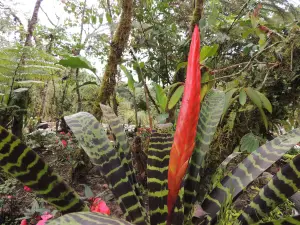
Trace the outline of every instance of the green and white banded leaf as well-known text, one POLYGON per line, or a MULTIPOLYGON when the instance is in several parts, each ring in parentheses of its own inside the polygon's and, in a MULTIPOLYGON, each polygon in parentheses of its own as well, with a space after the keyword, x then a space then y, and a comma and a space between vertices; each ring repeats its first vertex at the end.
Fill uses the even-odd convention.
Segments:
POLYGON ((125 215, 127 220, 137 224, 147 224, 147 219, 144 214, 144 210, 132 186, 126 173, 126 169, 120 159, 119 155, 107 137, 103 128, 94 116, 85 112, 81 112, 64 118, 66 122, 74 134, 80 145, 85 151, 90 158, 94 165, 99 166, 101 172, 105 177, 109 184, 114 194, 117 198, 122 210, 125 215))
POLYGON ((255 179, 275 162, 281 158, 284 154, 300 141, 300 128, 297 128, 284 135, 278 137, 260 147, 255 151, 243 160, 232 172, 223 179, 211 193, 207 196, 202 204, 203 210, 207 212, 210 216, 213 222, 217 221, 217 216, 220 210, 220 206, 225 202, 228 196, 232 194, 233 199, 234 201, 245 187, 246 187, 255 179))
POLYGON ((277 220, 275 220, 267 222, 261 222, 253 224, 251 225, 299 225, 300 223, 300 215, 296 215, 298 216, 289 217, 277 220))
POLYGON ((243 211, 239 218, 242 224, 251 224, 257 222, 261 219, 266 216, 274 209, 280 204, 284 202, 295 193, 300 189, 300 155, 298 155, 286 165, 269 181, 267 185, 264 186, 253 200, 243 211))
POLYGON ((148 196, 149 202, 150 224, 153 225, 161 224, 166 224, 168 213, 167 203, 168 189, 168 168, 170 155, 170 151, 172 146, 173 140, 173 136, 170 132, 172 131, 172 124, 157 124, 157 132, 151 134, 148 151, 147 168, 147 176, 148 196))
POLYGON ((24 144, 16 137, 0 126, 0 167, 7 173, 11 175, 20 181, 25 185, 31 188, 35 193, 62 212, 66 213, 82 211, 88 211, 88 208, 80 198, 76 192, 63 181, 61 177, 54 173, 50 167, 32 150, 24 144))
POLYGON ((130 225, 132 224, 128 222, 120 219, 110 217, 99 213, 87 212, 81 212, 77 213, 70 213, 53 220, 49 220, 46 225, 130 225))
MULTIPOLYGON (((108 122, 112 131, 115 135, 117 141, 119 145, 118 146, 118 150, 119 156, 121 160, 122 165, 125 169, 126 170, 126 174, 131 184, 134 188, 136 194, 139 198, 141 205, 143 205, 143 202, 138 183, 136 178, 134 169, 132 165, 131 153, 129 144, 120 119, 116 116, 111 107, 101 104, 100 105, 104 117, 108 122)), ((145 216, 146 216, 146 212, 143 212, 145 216)))
POLYGON ((195 147, 190 163, 185 182, 185 186, 184 201, 185 206, 184 213, 185 211, 186 221, 196 200, 197 189, 199 185, 200 179, 200 169, 205 167, 205 156, 209 150, 209 146, 212 140, 218 124, 222 115, 225 103, 225 96, 224 92, 213 89, 208 92, 202 104, 198 123, 197 127, 197 131, 195 147))

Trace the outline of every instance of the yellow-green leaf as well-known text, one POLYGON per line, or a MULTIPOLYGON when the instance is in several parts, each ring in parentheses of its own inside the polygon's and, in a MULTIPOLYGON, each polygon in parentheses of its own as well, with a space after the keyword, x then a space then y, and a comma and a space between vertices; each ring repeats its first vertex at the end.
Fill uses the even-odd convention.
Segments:
POLYGON ((246 93, 244 89, 243 88, 240 92, 239 97, 239 101, 241 105, 245 105, 247 96, 246 97, 246 93))
POLYGON ((260 97, 255 90, 250 87, 246 88, 245 89, 245 90, 248 96, 253 103, 260 109, 262 109, 262 102, 260 98, 260 97))
POLYGON ((179 86, 173 94, 169 102, 168 107, 170 109, 172 109, 177 103, 180 99, 182 95, 184 90, 184 86, 179 86))
POLYGON ((263 121, 266 129, 268 129, 268 121, 266 116, 265 113, 262 108, 259 108, 260 113, 263 121))
POLYGON ((270 102, 267 97, 263 94, 257 91, 256 91, 259 96, 261 101, 264 108, 268 110, 268 112, 272 113, 272 106, 270 102))
POLYGON ((136 87, 134 85, 135 81, 132 75, 127 69, 124 65, 120 65, 121 70, 123 71, 128 79, 128 88, 132 91, 134 92, 135 88, 136 87))
POLYGON ((156 99, 158 103, 158 104, 160 107, 162 113, 165 112, 167 104, 167 97, 165 93, 163 88, 159 85, 158 84, 154 84, 156 93, 156 99))
POLYGON ((232 89, 227 92, 226 91, 225 98, 225 102, 223 114, 222 119, 222 121, 228 109, 232 103, 232 100, 231 102, 233 94, 237 91, 237 88, 234 88, 232 89))

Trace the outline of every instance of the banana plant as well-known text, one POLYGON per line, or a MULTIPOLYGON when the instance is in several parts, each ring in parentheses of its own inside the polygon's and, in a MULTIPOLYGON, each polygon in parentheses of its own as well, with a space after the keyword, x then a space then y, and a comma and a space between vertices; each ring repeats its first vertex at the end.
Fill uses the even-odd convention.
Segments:
MULTIPOLYGON (((199 47, 198 30, 197 26, 194 33, 190 51, 192 55, 188 70, 183 99, 174 137, 171 123, 158 125, 157 130, 151 135, 147 162, 149 211, 146 210, 140 190, 131 161, 130 147, 119 119, 108 106, 101 105, 103 113, 115 134, 117 141, 117 148, 111 144, 106 135, 103 128, 92 114, 81 112, 64 118, 81 146, 106 179, 110 188, 117 199, 127 221, 113 218, 99 214, 87 212, 87 207, 79 198, 77 194, 54 173, 36 154, 3 128, 0 129, 0 165, 4 171, 9 173, 31 188, 38 194, 58 209, 67 214, 52 221, 48 224, 81 224, 85 225, 102 224, 191 224, 193 220, 193 208, 196 204, 196 197, 199 192, 200 174, 205 165, 205 159, 209 151, 209 147, 225 106, 225 92, 211 89, 204 98, 200 111, 200 75, 199 64, 193 61, 198 61, 199 47)), ((219 182, 214 185, 214 189, 206 195, 202 202, 201 206, 207 216, 203 218, 202 224, 217 224, 222 213, 221 209, 230 196, 235 201, 238 196, 250 183, 300 141, 300 127, 267 143, 251 153, 231 172, 219 182)), ((300 216, 288 217, 280 220, 267 222, 258 222, 280 203, 300 189, 300 156, 297 156, 278 173, 258 194, 249 205, 242 211, 232 223, 272 225, 279 224, 299 224, 300 216)))

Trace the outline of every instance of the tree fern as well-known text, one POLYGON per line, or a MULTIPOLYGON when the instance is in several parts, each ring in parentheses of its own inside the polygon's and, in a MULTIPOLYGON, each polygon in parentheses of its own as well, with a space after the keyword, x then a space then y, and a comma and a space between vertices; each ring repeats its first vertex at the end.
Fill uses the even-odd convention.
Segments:
POLYGON ((12 48, 5 48, 0 50, 0 92, 3 97, 4 95, 4 100, 2 100, 2 105, 6 105, 9 103, 11 94, 14 89, 18 87, 26 87, 37 84, 43 84, 44 81, 50 80, 51 77, 60 75, 64 69, 62 66, 55 64, 56 59, 52 56, 40 50, 33 48, 16 46, 12 48))

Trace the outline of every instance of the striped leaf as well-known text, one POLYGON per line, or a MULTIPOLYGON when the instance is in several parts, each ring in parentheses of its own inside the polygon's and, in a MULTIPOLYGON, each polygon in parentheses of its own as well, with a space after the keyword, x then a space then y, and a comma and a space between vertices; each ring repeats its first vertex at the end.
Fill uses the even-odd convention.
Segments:
POLYGON ((128 222, 120 219, 110 217, 99 213, 85 212, 81 212, 77 213, 70 213, 53 220, 49 220, 46 225, 129 225, 132 224, 128 222))
POLYGON ((248 206, 244 210, 238 219, 244 224, 251 224, 258 221, 279 205, 285 201, 300 189, 300 155, 298 155, 280 170, 267 185, 263 188, 248 206))
POLYGON ((234 201, 245 187, 246 187, 263 172, 279 159, 289 150, 300 140, 300 128, 291 131, 285 135, 280 136, 262 146, 255 151, 250 155, 243 160, 230 174, 226 176, 216 188, 207 196, 202 205, 203 210, 207 212, 210 216, 210 221, 212 218, 212 223, 216 222, 216 218, 222 204, 226 199, 231 192, 234 201))
POLYGON ((47 164, 33 151, 24 144, 15 136, 10 133, 2 127, 0 127, 0 166, 3 170, 19 180, 25 185, 29 187, 39 196, 64 213, 67 213, 81 211, 88 211, 87 207, 79 197, 76 192, 65 183, 62 178, 55 174, 47 164))
POLYGON ((299 225, 300 223, 300 215, 296 215, 298 216, 284 218, 279 220, 267 222, 261 222, 253 224, 254 225, 299 225))
POLYGON ((149 205, 150 221, 151 225, 166 224, 168 213, 167 203, 168 187, 168 168, 170 155, 170 151, 172 146, 173 140, 173 136, 170 132, 173 124, 167 124, 165 125, 159 125, 157 132, 151 134, 148 151, 147 168, 147 177, 149 205))
POLYGON ((205 159, 206 154, 209 150, 209 146, 212 140, 223 111, 225 102, 225 96, 224 92, 216 90, 209 91, 202 104, 201 110, 198 122, 195 148, 191 159, 188 171, 186 178, 184 191, 184 212, 187 217, 190 213, 196 200, 196 196, 199 185, 200 179, 200 169, 205 167, 205 159))
POLYGON ((143 209, 126 173, 126 169, 121 161, 117 152, 109 141, 103 128, 93 115, 85 112, 81 112, 70 116, 66 116, 65 120, 67 124, 71 129, 79 143, 95 165, 99 166, 101 172, 106 178, 114 194, 118 199, 118 200, 127 220, 137 224, 148 224, 143 209))
MULTIPOLYGON (((143 202, 141 194, 139 190, 139 186, 136 179, 135 172, 133 168, 132 163, 130 148, 124 129, 119 118, 116 116, 111 107, 101 104, 100 105, 101 109, 103 113, 104 118, 107 120, 112 130, 116 137, 118 144, 118 151, 121 161, 121 162, 124 167, 126 171, 126 174, 137 195, 139 197, 140 202, 143 206, 143 202)), ((146 215, 146 212, 144 212, 144 215, 146 215)))

